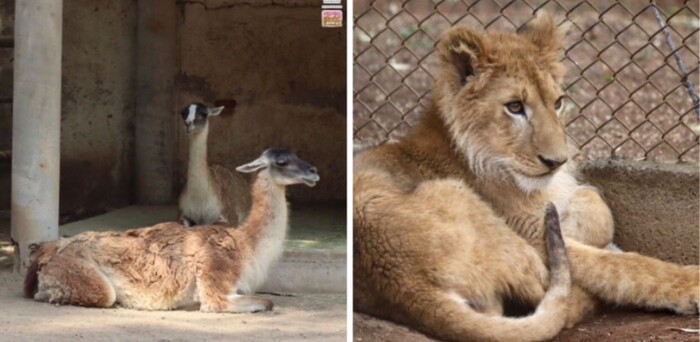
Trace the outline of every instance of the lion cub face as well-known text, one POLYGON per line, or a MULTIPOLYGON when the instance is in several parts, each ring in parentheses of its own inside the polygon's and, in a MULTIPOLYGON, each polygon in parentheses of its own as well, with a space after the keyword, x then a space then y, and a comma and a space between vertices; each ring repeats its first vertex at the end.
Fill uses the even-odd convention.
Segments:
POLYGON ((473 171, 480 176, 507 175, 514 179, 520 188, 528 192, 546 186, 554 174, 567 160, 567 152, 562 115, 565 99, 560 85, 564 71, 560 61, 562 54, 562 42, 565 31, 559 28, 549 16, 541 15, 534 19, 519 33, 479 33, 463 27, 456 27, 447 32, 437 47, 444 65, 442 77, 438 81, 438 96, 437 103, 457 149, 466 156, 473 171))

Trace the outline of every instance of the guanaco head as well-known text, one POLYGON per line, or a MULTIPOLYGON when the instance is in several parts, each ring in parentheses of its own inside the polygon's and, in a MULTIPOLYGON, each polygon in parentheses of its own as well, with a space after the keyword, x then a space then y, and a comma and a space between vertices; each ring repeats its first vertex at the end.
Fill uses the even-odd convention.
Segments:
POLYGON ((292 153, 286 150, 280 149, 266 149, 259 158, 251 162, 236 168, 237 172, 250 173, 262 170, 268 170, 274 182, 283 186, 303 183, 311 187, 315 185, 320 179, 317 168, 302 160, 292 153))
POLYGON ((187 134, 199 132, 207 125, 207 120, 209 116, 214 116, 218 115, 223 111, 224 107, 208 107, 200 103, 193 103, 185 107, 181 112, 185 126, 185 130, 187 134))

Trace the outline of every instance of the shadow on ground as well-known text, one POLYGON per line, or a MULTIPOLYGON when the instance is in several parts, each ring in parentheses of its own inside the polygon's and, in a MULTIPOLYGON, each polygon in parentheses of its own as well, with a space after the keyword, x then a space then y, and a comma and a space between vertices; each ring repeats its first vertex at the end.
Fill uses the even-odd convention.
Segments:
MULTIPOLYGON (((697 329, 700 324, 697 316, 679 316, 662 313, 647 313, 620 309, 606 312, 591 318, 571 329, 564 330, 550 342, 631 341, 699 341, 698 334, 682 332, 678 328, 686 328, 697 329)), ((382 320, 364 314, 354 313, 354 340, 365 342, 381 341, 390 342, 431 342, 438 341, 407 327, 382 320)))
POLYGON ((27 299, 21 296, 21 278, 4 269, 0 275, 0 340, 13 341, 73 341, 81 339, 98 342, 119 340, 130 341, 291 341, 305 340, 312 341, 346 341, 345 295, 335 294, 313 295, 309 294, 286 297, 265 295, 277 305, 273 312, 258 314, 214 314, 195 311, 161 311, 153 312, 130 310, 121 308, 97 309, 68 306, 56 306, 27 299))

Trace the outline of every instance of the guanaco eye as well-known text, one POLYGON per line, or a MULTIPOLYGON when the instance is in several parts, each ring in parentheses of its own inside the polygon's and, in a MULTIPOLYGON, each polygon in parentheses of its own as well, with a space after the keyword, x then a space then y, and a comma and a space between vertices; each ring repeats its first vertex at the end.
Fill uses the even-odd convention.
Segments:
POLYGON ((512 115, 519 115, 526 116, 525 109, 524 105, 523 105, 522 101, 513 101, 506 104, 505 103, 505 107, 508 113, 512 115))
POLYGON ((556 111, 560 111, 561 110, 563 106, 563 103, 564 97, 562 96, 558 98, 555 103, 555 109, 556 111))

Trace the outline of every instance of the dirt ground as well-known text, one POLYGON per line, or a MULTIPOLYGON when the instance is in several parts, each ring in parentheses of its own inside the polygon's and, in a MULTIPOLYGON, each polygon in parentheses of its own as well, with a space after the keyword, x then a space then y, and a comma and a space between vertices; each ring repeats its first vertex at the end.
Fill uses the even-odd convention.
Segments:
MULTIPOLYGON (((698 329, 699 323, 697 316, 678 316, 660 313, 645 313, 634 311, 617 310, 597 315, 573 328, 562 331, 552 342, 631 341, 639 342, 656 341, 696 341, 700 339, 698 334, 682 332, 678 328, 685 328, 698 329)), ((354 313, 354 340, 366 342, 378 341, 395 342, 431 342, 436 340, 403 326, 371 317, 363 314, 354 313)))
POLYGON ((327 295, 265 296, 273 301, 276 306, 273 312, 261 314, 208 314, 192 311, 149 312, 124 309, 95 309, 67 306, 55 306, 26 299, 21 296, 21 279, 6 269, 0 271, 0 341, 95 341, 158 341, 162 342, 191 341, 346 341, 346 295, 327 295))

